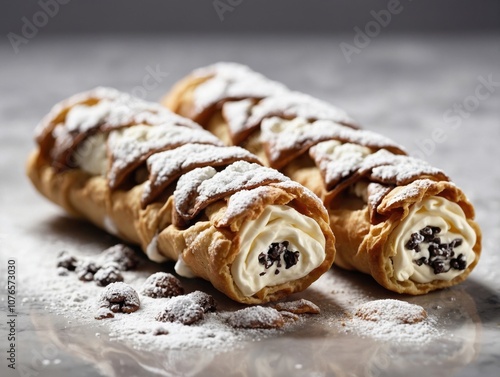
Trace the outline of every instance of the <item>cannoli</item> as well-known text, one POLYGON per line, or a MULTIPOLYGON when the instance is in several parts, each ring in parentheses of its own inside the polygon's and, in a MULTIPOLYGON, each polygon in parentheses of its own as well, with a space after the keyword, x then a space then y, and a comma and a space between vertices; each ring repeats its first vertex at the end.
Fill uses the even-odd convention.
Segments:
POLYGON ((337 255, 335 263, 342 268, 360 271, 372 275, 378 283, 392 291, 416 295, 457 284, 467 277, 478 262, 481 249, 481 232, 474 220, 474 208, 465 195, 449 178, 445 173, 421 160, 408 156, 403 147, 386 137, 363 129, 344 111, 307 95, 289 90, 242 65, 231 63, 219 63, 195 71, 175 85, 161 103, 175 112, 198 121, 204 128, 215 134, 228 145, 238 145, 256 154, 268 166, 278 169, 295 181, 306 186, 322 198, 329 213, 331 226, 336 238, 337 255))
POLYGON ((33 184, 42 194, 74 216, 82 217, 122 239, 139 245, 151 260, 161 262, 168 260, 176 261, 175 270, 182 276, 203 278, 234 300, 244 303, 261 303, 276 300, 307 287, 331 267, 335 254, 334 237, 328 223, 328 215, 320 199, 309 190, 273 169, 263 166, 257 157, 242 148, 224 146, 219 139, 192 121, 172 113, 158 104, 149 103, 109 88, 98 88, 69 98, 55 106, 39 125, 36 132, 37 147, 28 160, 27 173, 33 184))

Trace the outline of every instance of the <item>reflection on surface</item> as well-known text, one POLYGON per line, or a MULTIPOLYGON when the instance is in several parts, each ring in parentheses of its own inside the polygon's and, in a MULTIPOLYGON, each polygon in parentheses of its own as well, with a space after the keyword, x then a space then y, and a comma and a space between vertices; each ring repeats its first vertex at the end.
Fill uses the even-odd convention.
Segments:
MULTIPOLYGON (((220 352, 201 349, 179 350, 165 350, 161 352, 148 352, 135 349, 133 342, 123 343, 110 340, 106 335, 96 336, 96 332, 103 329, 92 326, 78 326, 64 328, 61 319, 34 309, 31 318, 43 342, 51 342, 67 352, 92 364, 105 376, 141 376, 146 372, 153 375, 174 376, 278 376, 401 376, 423 375, 442 376, 453 375, 475 358, 478 353, 478 343, 480 327, 474 301, 463 288, 454 288, 423 296, 406 298, 408 302, 420 305, 426 309, 430 316, 437 318, 437 327, 441 335, 423 346, 413 343, 396 343, 378 341, 358 334, 348 333, 343 330, 340 322, 346 318, 339 314, 338 306, 323 311, 322 317, 303 322, 292 332, 286 332, 279 336, 252 342, 243 342, 230 352, 220 352)), ((326 296, 321 290, 313 289, 310 296, 326 296)), ((308 299, 315 299, 304 295, 308 299)))

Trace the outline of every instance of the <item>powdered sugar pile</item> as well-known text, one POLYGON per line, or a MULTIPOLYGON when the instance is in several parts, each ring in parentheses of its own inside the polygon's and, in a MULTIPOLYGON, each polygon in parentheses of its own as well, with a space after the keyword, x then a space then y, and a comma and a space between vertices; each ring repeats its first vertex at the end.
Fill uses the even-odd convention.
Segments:
POLYGON ((355 332, 362 336, 368 336, 379 340, 395 342, 410 342, 427 343, 440 334, 435 326, 436 322, 433 318, 428 317, 426 312, 422 307, 398 300, 386 299, 382 300, 376 300, 367 302, 358 306, 351 320, 345 322, 346 330, 355 332))

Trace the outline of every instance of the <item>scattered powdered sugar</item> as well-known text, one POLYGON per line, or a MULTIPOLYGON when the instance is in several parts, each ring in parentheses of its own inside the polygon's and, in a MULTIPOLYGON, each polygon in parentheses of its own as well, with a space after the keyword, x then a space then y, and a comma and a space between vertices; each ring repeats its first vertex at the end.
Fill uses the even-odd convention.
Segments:
POLYGON ((403 301, 390 299, 381 299, 367 302, 359 305, 353 315, 352 319, 346 322, 346 330, 355 332, 362 336, 366 336, 385 341, 398 342, 412 342, 424 344, 439 336, 440 334, 436 327, 436 321, 432 318, 428 317, 427 312, 420 306, 408 303, 403 301))
POLYGON ((110 330, 110 337, 115 340, 129 342, 132 338, 138 349, 159 351, 164 350, 179 350, 200 349, 215 350, 221 352, 226 352, 243 345, 240 342, 254 338, 263 338, 277 334, 273 331, 239 330, 232 327, 226 322, 224 313, 207 313, 202 320, 191 325, 184 325, 178 322, 158 322, 155 317, 162 312, 170 299, 153 299, 145 296, 142 300, 141 310, 131 314, 115 314, 115 320, 106 320, 110 330), (167 335, 157 335, 160 329, 167 335))

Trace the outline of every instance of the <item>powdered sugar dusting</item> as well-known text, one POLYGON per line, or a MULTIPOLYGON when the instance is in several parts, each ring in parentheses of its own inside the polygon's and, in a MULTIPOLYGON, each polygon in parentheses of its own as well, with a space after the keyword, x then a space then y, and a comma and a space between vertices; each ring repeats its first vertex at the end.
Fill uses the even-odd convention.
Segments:
POLYGON ((239 160, 243 160, 251 162, 258 162, 257 158, 245 149, 238 147, 223 147, 211 145, 195 144, 187 144, 175 149, 155 154, 149 157, 147 161, 148 167, 150 174, 148 189, 144 191, 143 202, 148 203, 152 199, 152 195, 160 189, 165 187, 182 174, 197 167, 206 166, 221 166, 239 160))
POLYGON ((139 125, 116 131, 111 132, 108 141, 108 147, 111 158, 111 165, 108 175, 109 182, 111 187, 115 186, 123 179, 122 175, 132 167, 136 166, 147 159, 151 154, 159 151, 171 149, 189 143, 200 143, 218 145, 222 145, 219 139, 208 132, 200 129, 195 130, 185 127, 168 124, 163 124, 155 126, 139 125))
POLYGON ((262 186, 249 190, 242 190, 232 195, 229 199, 226 211, 223 218, 220 222, 219 225, 223 226, 231 223, 233 219, 237 218, 250 208, 254 206, 258 206, 261 201, 265 198, 269 190, 269 186, 262 186))
POLYGON ((195 70, 192 75, 202 77, 212 77, 199 85, 194 92, 194 102, 196 111, 201 112, 206 109, 225 99, 262 98, 272 95, 284 93, 287 89, 283 84, 272 81, 244 65, 233 63, 220 62, 213 65, 195 70))
POLYGON ((425 161, 408 156, 395 155, 385 150, 380 150, 375 153, 367 157, 361 165, 360 170, 365 171, 371 170, 370 178, 380 182, 400 185, 408 183, 412 180, 425 175, 434 176, 442 180, 449 180, 442 170, 433 167, 425 161))
POLYGON ((178 115, 171 112, 159 104, 145 101, 114 89, 101 87, 91 91, 83 93, 71 98, 64 104, 70 108, 64 123, 65 127, 69 132, 86 133, 95 128, 104 125, 106 129, 112 129, 122 127, 131 124, 147 124, 152 125, 166 123, 182 125, 187 127, 196 128, 200 127, 195 123, 178 115), (99 101, 94 105, 87 105, 78 103, 90 99, 95 99, 99 101))
POLYGON ((400 188, 396 191, 394 195, 391 195, 390 200, 386 203, 389 208, 395 204, 400 203, 406 201, 410 198, 414 197, 418 197, 422 191, 427 189, 432 186, 435 182, 428 179, 424 179, 420 180, 417 180, 405 186, 400 188))
POLYGON ((347 125, 355 125, 355 123, 344 110, 338 108, 328 103, 315 98, 303 93, 297 92, 289 92, 285 93, 280 93, 280 95, 268 97, 259 102, 252 110, 252 114, 247 122, 250 124, 258 124, 264 119, 273 116, 280 116, 288 119, 297 117, 304 118, 311 121, 316 120, 327 120, 347 125))
POLYGON ((268 147, 268 157, 273 165, 278 164, 280 159, 293 151, 301 151, 321 142, 329 140, 336 140, 360 145, 372 148, 393 148, 400 151, 403 149, 391 140, 378 134, 369 131, 353 129, 331 121, 317 121, 310 123, 305 118, 296 118, 290 122, 277 117, 273 117, 264 119, 261 126, 261 139, 268 147))
POLYGON ((247 120, 250 115, 251 110, 253 105, 255 104, 255 100, 251 99, 246 99, 239 101, 230 101, 223 104, 222 110, 222 114, 229 128, 231 135, 235 136, 240 134, 248 129, 247 124, 247 120))
POLYGON ((371 149, 355 144, 347 143, 343 144, 335 140, 330 140, 318 144, 312 147, 309 152, 322 173, 323 177, 328 189, 330 189, 334 184, 347 177, 359 169, 366 156, 371 153, 371 149))
POLYGON ((196 169, 184 175, 179 179, 176 190, 174 194, 176 209, 181 216, 187 219, 192 218, 202 207, 207 205, 212 201, 216 199, 245 189, 249 189, 273 182, 289 181, 289 178, 275 170, 261 166, 261 165, 244 161, 238 161, 233 163, 220 172, 210 171, 205 168, 196 169))

